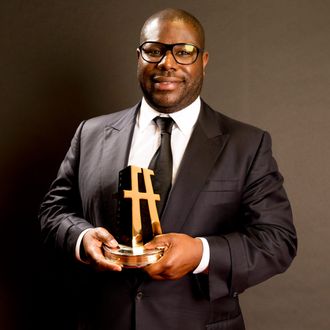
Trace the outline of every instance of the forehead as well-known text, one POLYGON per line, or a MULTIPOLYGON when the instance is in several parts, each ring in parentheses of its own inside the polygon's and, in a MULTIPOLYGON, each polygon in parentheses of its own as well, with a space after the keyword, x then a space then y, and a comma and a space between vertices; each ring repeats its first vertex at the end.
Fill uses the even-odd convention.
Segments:
POLYGON ((197 31, 192 24, 189 23, 182 20, 163 20, 156 18, 150 22, 144 27, 142 37, 142 42, 149 41, 156 41, 169 44, 180 43, 191 43, 200 46, 200 37, 197 31))

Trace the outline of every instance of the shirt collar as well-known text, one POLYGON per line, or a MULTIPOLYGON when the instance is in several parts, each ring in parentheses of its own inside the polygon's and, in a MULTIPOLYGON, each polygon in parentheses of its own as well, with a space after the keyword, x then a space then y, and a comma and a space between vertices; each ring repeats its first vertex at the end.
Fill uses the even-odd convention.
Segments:
MULTIPOLYGON (((190 134, 192 129, 197 121, 199 115, 201 104, 200 97, 197 97, 195 101, 185 108, 179 111, 170 114, 169 116, 172 117, 175 122, 177 127, 181 130, 183 134, 190 134)), ((148 104, 144 98, 142 99, 140 110, 137 118, 137 122, 138 126, 141 131, 147 128, 147 127, 152 121, 156 117, 163 114, 155 110, 148 104)))

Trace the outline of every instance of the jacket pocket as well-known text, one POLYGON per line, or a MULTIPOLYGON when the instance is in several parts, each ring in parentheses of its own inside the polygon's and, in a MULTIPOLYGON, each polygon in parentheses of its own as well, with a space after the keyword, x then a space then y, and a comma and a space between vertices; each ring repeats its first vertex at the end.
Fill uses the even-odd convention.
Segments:
POLYGON ((203 191, 201 193, 201 199, 206 200, 206 204, 214 205, 218 205, 230 203, 235 203, 240 198, 239 185, 239 180, 236 180, 209 180, 204 187, 203 191))

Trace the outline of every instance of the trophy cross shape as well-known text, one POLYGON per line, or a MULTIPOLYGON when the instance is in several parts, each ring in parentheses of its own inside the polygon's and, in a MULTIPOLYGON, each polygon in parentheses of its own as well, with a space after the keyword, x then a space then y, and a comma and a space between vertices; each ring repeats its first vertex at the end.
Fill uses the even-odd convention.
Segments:
POLYGON ((160 195, 154 193, 152 184, 151 177, 154 173, 152 170, 143 168, 143 169, 135 166, 131 166, 131 190, 123 190, 124 198, 130 198, 132 205, 132 248, 138 252, 144 244, 143 239, 143 232, 141 214, 141 209, 140 204, 141 200, 146 200, 148 204, 148 208, 150 217, 152 232, 153 236, 161 233, 161 228, 156 205, 156 201, 160 200, 160 195), (145 188, 145 192, 141 192, 139 189, 139 182, 138 178, 140 173, 143 173, 144 182, 145 188))
POLYGON ((155 193, 152 184, 152 177, 154 174, 153 170, 134 166, 129 166, 119 172, 119 178, 118 193, 115 195, 118 201, 117 208, 116 220, 113 226, 113 233, 119 244, 120 249, 112 249, 104 245, 103 249, 105 256, 125 267, 142 267, 146 265, 157 261, 163 255, 163 249, 159 248, 152 250, 148 250, 144 249, 144 244, 152 240, 155 235, 162 234, 156 203, 162 197, 155 193))

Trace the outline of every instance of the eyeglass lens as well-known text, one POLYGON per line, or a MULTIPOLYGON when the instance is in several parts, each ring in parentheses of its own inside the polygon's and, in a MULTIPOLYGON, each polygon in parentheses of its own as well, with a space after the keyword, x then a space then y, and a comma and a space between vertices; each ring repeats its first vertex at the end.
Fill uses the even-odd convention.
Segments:
POLYGON ((147 42, 142 47, 142 55, 145 60, 152 63, 156 63, 160 62, 165 55, 168 49, 172 48, 171 50, 172 54, 177 62, 181 64, 192 64, 197 58, 198 54, 198 50, 196 46, 189 44, 176 44, 169 47, 163 44, 159 43, 147 42))

